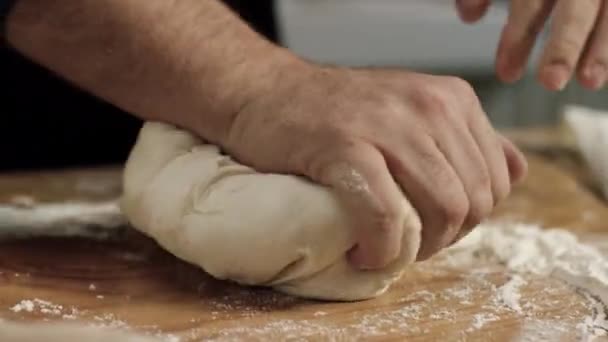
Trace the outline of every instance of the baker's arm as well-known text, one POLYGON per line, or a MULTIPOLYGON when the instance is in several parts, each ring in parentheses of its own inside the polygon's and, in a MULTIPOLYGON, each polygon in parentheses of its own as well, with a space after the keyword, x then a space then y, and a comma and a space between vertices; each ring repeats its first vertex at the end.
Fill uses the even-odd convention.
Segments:
POLYGON ((292 57, 280 48, 266 41, 251 29, 219 1, 212 0, 18 0, 2 2, 8 7, 14 1, 6 22, 6 39, 11 46, 28 57, 88 91, 144 119, 165 121, 189 129, 197 128, 197 132, 212 142, 219 142, 227 131, 233 116, 252 93, 263 88, 271 67, 290 62, 292 57))
POLYGON ((27 56, 94 94, 144 119, 169 122, 191 130, 218 145, 238 160, 261 171, 302 175, 334 189, 352 213, 357 246, 348 253, 355 264, 366 269, 386 266, 400 254, 404 219, 407 214, 404 192, 421 216, 423 227, 418 257, 423 260, 463 236, 488 215, 494 206, 507 196, 512 184, 525 175, 525 160, 515 148, 501 139, 491 126, 471 86, 458 78, 426 75, 396 69, 351 69, 308 63, 263 39, 217 0, 18 0, 8 19, 7 32, 10 44, 27 56))

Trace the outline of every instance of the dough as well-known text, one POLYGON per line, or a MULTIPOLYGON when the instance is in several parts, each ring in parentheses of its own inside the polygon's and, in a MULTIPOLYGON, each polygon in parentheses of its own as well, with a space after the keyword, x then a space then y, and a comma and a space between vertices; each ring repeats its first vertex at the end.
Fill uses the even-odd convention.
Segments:
POLYGON ((126 165, 124 176, 124 191, 121 206, 131 224, 137 229, 153 238, 167 250, 183 260, 199 266, 215 278, 232 280, 241 284, 273 287, 289 294, 318 299, 351 301, 371 298, 381 294, 400 277, 405 267, 414 261, 420 244, 420 219, 404 197, 403 204, 404 230, 402 251, 398 259, 385 269, 373 271, 360 271, 350 266, 345 255, 355 244, 354 233, 345 210, 331 190, 296 176, 259 173, 234 161, 228 156, 221 154, 217 147, 206 143, 186 132, 162 123, 148 122, 143 127, 126 165))

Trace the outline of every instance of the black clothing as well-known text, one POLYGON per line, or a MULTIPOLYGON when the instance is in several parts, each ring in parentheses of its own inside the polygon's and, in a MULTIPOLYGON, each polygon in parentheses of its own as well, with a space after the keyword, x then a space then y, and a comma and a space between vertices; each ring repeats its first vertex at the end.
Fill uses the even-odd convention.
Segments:
MULTIPOLYGON (((0 95, 0 170, 29 169, 86 166, 124 162, 135 140, 141 121, 117 108, 82 91, 69 84, 45 69, 29 61, 3 44, 0 47, 0 82, 3 83, 0 95)), ((227 0, 226 2, 256 29, 272 40, 276 41, 276 27, 273 16, 273 4, 271 0, 227 0)), ((14 0, 0 0, 0 20, 4 18, 14 0)))

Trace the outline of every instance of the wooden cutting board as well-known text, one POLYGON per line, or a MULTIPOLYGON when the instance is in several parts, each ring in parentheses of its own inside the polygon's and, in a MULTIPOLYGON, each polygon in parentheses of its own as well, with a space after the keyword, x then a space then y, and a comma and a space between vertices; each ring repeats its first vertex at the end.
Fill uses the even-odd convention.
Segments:
MULTIPOLYGON (((352 303, 317 302, 287 296, 265 289, 247 288, 212 279, 199 270, 178 260, 165 252, 149 239, 129 229, 123 229, 111 238, 99 240, 82 238, 50 237, 0 240, 0 319, 20 321, 65 321, 131 329, 174 341, 225 340, 323 340, 502 341, 525 340, 576 341, 580 330, 579 324, 594 310, 585 299, 572 288, 554 279, 524 274, 525 282, 520 291, 523 310, 519 312, 496 302, 496 290, 509 281, 512 276, 499 265, 480 265, 476 268, 464 270, 451 268, 436 259, 414 265, 388 293, 376 299, 352 303)), ((608 210, 598 197, 573 175, 585 173, 572 167, 583 165, 536 154, 529 154, 530 176, 495 213, 495 218, 507 218, 539 223, 545 227, 567 227, 589 241, 608 241, 608 210)), ((69 201, 104 204, 120 195, 120 168, 10 174, 0 175, 0 207, 39 206, 69 201)))

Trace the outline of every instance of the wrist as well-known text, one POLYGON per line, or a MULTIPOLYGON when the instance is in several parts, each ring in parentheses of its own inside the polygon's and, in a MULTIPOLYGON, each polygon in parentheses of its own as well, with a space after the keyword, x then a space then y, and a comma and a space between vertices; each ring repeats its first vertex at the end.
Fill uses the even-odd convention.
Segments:
MULTIPOLYGON (((265 98, 270 94, 275 94, 279 88, 285 86, 285 79, 299 74, 309 66, 307 62, 282 47, 276 46, 260 38, 255 44, 250 44, 240 61, 226 65, 226 70, 217 77, 215 85, 211 90, 205 82, 197 82, 200 87, 197 93, 204 94, 207 99, 211 98, 213 103, 201 104, 197 108, 209 108, 216 113, 212 115, 205 115, 199 111, 191 112, 190 126, 199 134, 205 137, 212 142, 222 145, 226 142, 235 121, 241 112, 260 99, 265 98), (210 121, 213 117, 216 121, 210 121)), ((204 103, 205 99, 199 98, 204 103)))

